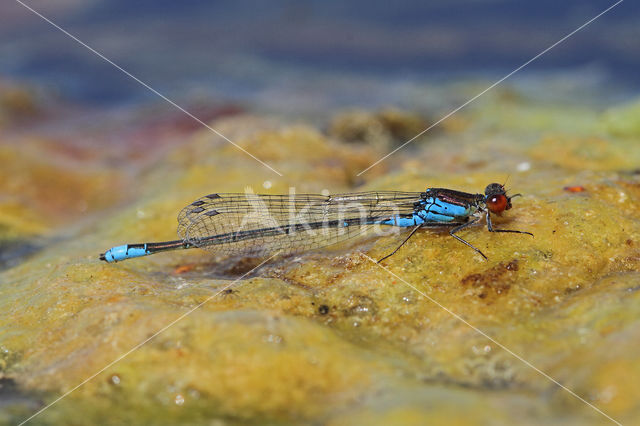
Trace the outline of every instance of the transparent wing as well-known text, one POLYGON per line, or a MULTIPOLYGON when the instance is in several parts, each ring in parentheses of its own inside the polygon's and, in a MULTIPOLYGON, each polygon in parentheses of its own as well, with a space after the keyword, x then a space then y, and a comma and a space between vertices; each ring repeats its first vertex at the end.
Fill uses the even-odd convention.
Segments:
POLYGON ((183 209, 178 216, 178 236, 192 245, 224 254, 267 255, 278 252, 284 254, 324 247, 359 235, 375 226, 376 222, 396 215, 413 214, 415 203, 420 200, 420 193, 410 192, 379 191, 331 195, 327 196, 313 194, 267 195, 232 193, 211 194, 200 198, 183 209))

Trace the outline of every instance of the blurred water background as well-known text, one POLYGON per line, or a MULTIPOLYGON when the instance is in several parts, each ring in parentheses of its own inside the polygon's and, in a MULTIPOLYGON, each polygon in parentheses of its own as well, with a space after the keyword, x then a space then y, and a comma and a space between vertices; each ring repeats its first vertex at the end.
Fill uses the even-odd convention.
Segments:
MULTIPOLYGON (((319 113, 333 107, 348 105, 372 106, 407 103, 412 87, 427 82, 434 84, 478 78, 490 81, 502 77, 614 3, 606 1, 550 1, 464 0, 442 1, 274 1, 186 1, 62 0, 58 1, 34 0, 29 5, 170 98, 207 97, 243 102, 255 108, 286 113, 319 113)), ((92 104, 113 105, 157 100, 153 94, 17 3, 9 0, 0 7, 0 76, 42 86, 64 99, 92 104)), ((626 1, 527 67, 510 81, 534 87, 537 78, 557 77, 559 90, 544 96, 581 96, 576 87, 598 87, 600 93, 584 95, 584 102, 606 102, 630 96, 640 88, 640 24, 640 3, 626 1)))

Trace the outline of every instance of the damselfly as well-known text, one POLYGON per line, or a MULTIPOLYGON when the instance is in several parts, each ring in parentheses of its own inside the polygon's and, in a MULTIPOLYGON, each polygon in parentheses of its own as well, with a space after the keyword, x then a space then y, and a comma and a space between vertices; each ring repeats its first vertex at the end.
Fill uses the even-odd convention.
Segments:
POLYGON ((460 237, 456 233, 478 222, 484 213, 489 232, 504 232, 534 235, 524 231, 494 229, 490 214, 499 214, 511 208, 511 199, 519 195, 507 196, 504 185, 493 183, 486 187, 484 194, 473 194, 442 188, 430 188, 423 192, 376 191, 330 195, 301 194, 279 195, 266 195, 231 193, 210 194, 195 201, 183 209, 178 216, 178 232, 180 240, 121 245, 110 249, 100 256, 101 261, 114 262, 164 251, 197 247, 227 255, 264 256, 277 253, 286 254, 329 246, 356 236, 370 230, 392 227, 413 228, 405 240, 381 261, 392 255, 421 228, 448 227, 450 235, 486 258, 480 250, 460 237))

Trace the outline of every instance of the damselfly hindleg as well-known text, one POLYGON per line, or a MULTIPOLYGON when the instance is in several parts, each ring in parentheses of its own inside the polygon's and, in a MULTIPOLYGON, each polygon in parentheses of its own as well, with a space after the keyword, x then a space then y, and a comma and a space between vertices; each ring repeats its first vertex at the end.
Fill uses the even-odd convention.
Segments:
POLYGON ((386 259, 390 257, 398 251, 414 234, 422 225, 423 224, 416 226, 410 233, 404 241, 399 245, 389 254, 383 257, 376 262, 379 263, 386 259))

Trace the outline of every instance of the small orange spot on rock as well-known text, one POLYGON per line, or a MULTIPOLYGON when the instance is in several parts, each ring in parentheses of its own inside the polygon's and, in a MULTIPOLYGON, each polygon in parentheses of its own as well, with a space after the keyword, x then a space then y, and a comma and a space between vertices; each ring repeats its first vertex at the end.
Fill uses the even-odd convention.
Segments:
POLYGON ((190 271, 194 269, 195 268, 195 264, 186 264, 177 267, 173 270, 173 274, 176 275, 182 274, 190 271))
POLYGON ((582 186, 578 185, 576 186, 567 186, 563 188, 565 191, 575 193, 586 192, 586 188, 582 186))

